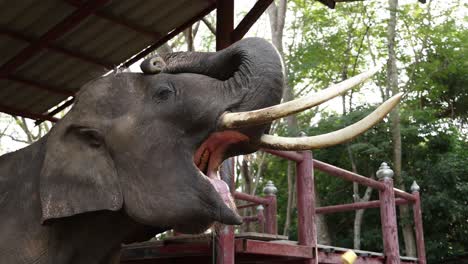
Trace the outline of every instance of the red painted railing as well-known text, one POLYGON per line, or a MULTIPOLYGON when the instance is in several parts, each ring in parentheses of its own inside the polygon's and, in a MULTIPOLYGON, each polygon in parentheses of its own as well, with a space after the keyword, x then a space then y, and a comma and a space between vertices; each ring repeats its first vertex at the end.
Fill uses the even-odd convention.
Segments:
MULTIPOLYGON (((396 205, 412 204, 413 208, 418 258, 418 263, 426 264, 419 189, 417 185, 412 186, 412 194, 394 188, 391 170, 378 170, 382 177, 377 181, 314 159, 310 151, 297 152, 293 151, 285 151, 263 150, 269 153, 296 162, 297 180, 296 179, 298 220, 298 245, 308 246, 314 249, 314 256, 321 256, 317 250, 317 237, 315 221, 315 215, 357 210, 369 208, 380 208, 383 240, 386 263, 400 263, 396 210, 396 205), (379 191, 379 200, 366 202, 358 202, 350 204, 328 206, 315 208, 314 168, 333 176, 374 188, 379 191)), ((243 208, 261 205, 265 206, 265 211, 259 209, 256 216, 244 217, 245 222, 259 221, 260 226, 264 226, 264 233, 277 234, 276 203, 276 197, 275 192, 266 192, 265 197, 261 197, 235 192, 234 197, 239 200, 251 202, 238 208, 243 208)), ((222 259, 225 264, 234 263, 234 259, 222 259)), ((318 263, 316 259, 311 258, 304 263, 318 263)))

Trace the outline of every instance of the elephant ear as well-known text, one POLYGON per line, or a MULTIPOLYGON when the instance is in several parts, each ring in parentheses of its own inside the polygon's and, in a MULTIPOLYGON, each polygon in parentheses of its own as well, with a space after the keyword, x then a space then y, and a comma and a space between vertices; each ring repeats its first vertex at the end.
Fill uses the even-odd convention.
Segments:
POLYGON ((63 120, 54 127, 47 137, 46 152, 42 169, 40 175, 40 194, 42 209, 42 222, 52 219, 71 216, 82 213, 101 210, 118 210, 122 207, 123 199, 114 163, 105 145, 102 134, 99 130, 86 126, 70 125, 67 120, 63 120))

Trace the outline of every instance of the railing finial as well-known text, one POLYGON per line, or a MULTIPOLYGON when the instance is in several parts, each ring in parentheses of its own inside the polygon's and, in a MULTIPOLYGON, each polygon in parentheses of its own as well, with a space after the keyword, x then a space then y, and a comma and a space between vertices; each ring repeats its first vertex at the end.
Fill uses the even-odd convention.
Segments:
POLYGON ((377 178, 380 180, 382 180, 386 178, 393 178, 394 173, 392 169, 390 168, 386 162, 382 162, 382 163, 379 169, 376 174, 377 174, 377 178))
POLYGON ((275 195, 277 193, 277 189, 274 185, 272 181, 267 181, 267 182, 264 188, 263 189, 263 193, 266 195, 275 195))
POLYGON ((264 206, 261 204, 257 206, 256 209, 258 211, 263 211, 264 210, 264 206))
POLYGON ((414 182, 413 180, 413 182, 410 188, 412 193, 418 192, 420 191, 420 187, 415 180, 414 182))

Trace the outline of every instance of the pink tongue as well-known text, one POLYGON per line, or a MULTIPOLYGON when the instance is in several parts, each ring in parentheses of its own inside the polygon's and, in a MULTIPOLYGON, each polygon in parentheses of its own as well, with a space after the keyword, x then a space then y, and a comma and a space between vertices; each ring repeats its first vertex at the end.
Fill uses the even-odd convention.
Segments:
POLYGON ((224 181, 218 178, 218 176, 214 177, 211 176, 213 175, 209 175, 209 180, 211 183, 215 188, 222 198, 224 202, 229 208, 234 209, 235 209, 235 204, 232 196, 228 186, 224 181))

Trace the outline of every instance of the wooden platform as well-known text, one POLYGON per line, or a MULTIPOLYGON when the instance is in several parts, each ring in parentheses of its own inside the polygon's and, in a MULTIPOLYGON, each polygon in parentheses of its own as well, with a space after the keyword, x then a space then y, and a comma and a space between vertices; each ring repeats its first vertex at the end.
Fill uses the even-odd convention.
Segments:
MULTIPOLYGON (((215 240, 211 234, 199 236, 181 236, 171 237, 161 241, 147 242, 125 246, 121 254, 121 263, 129 264, 194 263, 214 263, 213 258, 215 253, 211 245, 215 240)), ((303 263, 302 260, 313 258, 313 248, 299 245, 294 241, 289 241, 285 236, 256 233, 255 232, 237 234, 235 241, 235 263, 303 263)), ((344 248, 320 245, 318 248, 319 263, 342 263, 340 257, 348 249, 344 248)), ((384 257, 382 253, 373 252, 358 250, 354 250, 359 257, 354 264, 380 264, 384 263, 384 257)), ((418 263, 416 258, 401 257, 401 264, 418 263)))

